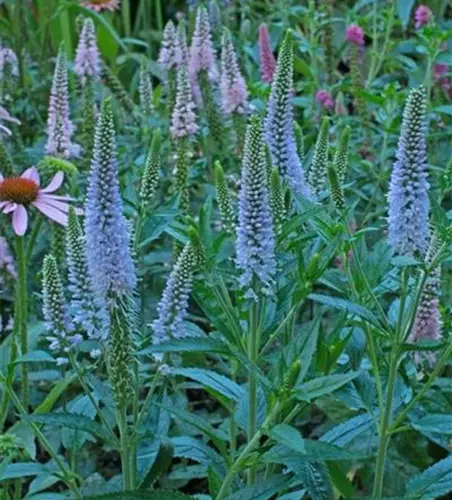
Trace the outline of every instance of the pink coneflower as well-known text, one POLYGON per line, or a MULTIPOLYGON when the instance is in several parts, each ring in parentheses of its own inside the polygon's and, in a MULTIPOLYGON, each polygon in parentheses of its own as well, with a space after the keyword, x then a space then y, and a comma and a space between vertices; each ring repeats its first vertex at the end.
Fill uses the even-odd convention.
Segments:
POLYGON ((415 21, 415 27, 418 29, 428 24, 428 23, 432 17, 433 14, 430 8, 424 5, 420 5, 416 10, 414 15, 415 21))
POLYGON ((264 23, 259 26, 259 47, 260 61, 261 77, 262 81, 268 83, 272 82, 274 73, 276 68, 276 61, 274 56, 270 45, 269 34, 267 25, 264 23))
POLYGON ((331 94, 326 90, 323 89, 316 92, 316 101, 320 104, 327 110, 331 110, 335 108, 335 102, 331 94))
POLYGON ((349 42, 359 46, 363 46, 365 42, 364 37, 364 32, 362 28, 360 26, 356 24, 351 24, 353 25, 348 26, 346 30, 346 40, 349 42))
POLYGON ((120 4, 120 0, 86 0, 81 3, 86 7, 97 12, 101 12, 103 10, 112 12, 119 9, 120 4))
POLYGON ((10 129, 1 123, 3 121, 5 121, 13 123, 20 125, 21 122, 17 119, 11 116, 7 110, 1 106, 0 105, 0 137, 1 137, 3 133, 9 136, 13 134, 12 133, 10 129))
POLYGON ((27 207, 33 206, 50 219, 62 225, 67 224, 70 198, 52 194, 62 185, 64 178, 64 173, 58 172, 47 187, 42 190, 40 186, 40 177, 36 167, 28 168, 20 177, 14 177, 4 178, 0 173, 0 211, 6 214, 12 213, 12 223, 15 233, 19 236, 23 236, 27 230, 28 220, 27 207))

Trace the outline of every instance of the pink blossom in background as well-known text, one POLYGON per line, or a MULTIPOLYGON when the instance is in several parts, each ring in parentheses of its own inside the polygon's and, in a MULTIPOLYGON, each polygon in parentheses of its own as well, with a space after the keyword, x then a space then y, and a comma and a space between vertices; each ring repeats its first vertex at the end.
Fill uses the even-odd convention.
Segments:
POLYGON ((40 186, 40 177, 36 167, 28 168, 20 177, 14 177, 4 178, 0 173, 0 211, 6 214, 12 214, 12 224, 14 232, 19 236, 23 236, 27 230, 28 224, 28 218, 27 207, 33 206, 50 219, 62 225, 66 225, 68 217, 69 207, 68 201, 72 201, 69 197, 52 194, 61 187, 65 176, 62 172, 58 172, 47 187, 43 189, 40 186))
POLYGON ((441 63, 436 63, 434 66, 433 71, 433 75, 435 80, 439 80, 440 79, 448 73, 448 65, 441 63))
POLYGON ((264 23, 259 26, 259 47, 260 61, 261 77, 262 81, 268 83, 272 82, 274 73, 276 69, 276 61, 271 48, 268 29, 267 25, 264 23))
POLYGON ((421 5, 416 9, 414 17, 415 21, 415 27, 418 29, 428 24, 429 20, 431 19, 433 14, 430 8, 424 5, 421 5))
POLYGON ((96 12, 100 12, 103 10, 112 12, 119 9, 120 5, 120 0, 86 0, 82 2, 82 5, 96 12))
POLYGON ((226 31, 222 40, 221 65, 221 74, 220 87, 223 111, 227 114, 235 112, 241 114, 245 113, 248 107, 246 83, 240 70, 235 50, 229 35, 226 31))
POLYGON ((0 81, 3 77, 4 70, 6 65, 10 65, 10 70, 12 75, 17 77, 19 75, 18 66, 18 62, 17 57, 15 53, 12 49, 8 48, 4 48, 0 46, 0 81))
POLYGON ((348 26, 346 30, 346 40, 349 42, 359 46, 363 46, 365 42, 364 39, 364 32, 362 28, 356 24, 351 24, 353 25, 348 26))
POLYGON ((330 110, 334 109, 335 105, 335 102, 331 94, 326 90, 322 89, 323 90, 318 90, 316 94, 316 101, 324 107, 325 109, 330 110))

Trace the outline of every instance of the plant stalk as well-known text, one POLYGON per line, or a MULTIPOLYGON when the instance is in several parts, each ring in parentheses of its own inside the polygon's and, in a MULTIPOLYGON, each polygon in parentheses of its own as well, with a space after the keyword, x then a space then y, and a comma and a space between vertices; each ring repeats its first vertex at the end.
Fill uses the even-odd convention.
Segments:
MULTIPOLYGON (((27 291, 27 264, 24 246, 24 238, 20 236, 16 236, 16 254, 18 270, 17 293, 17 308, 15 318, 15 322, 17 321, 18 331, 17 329, 20 345, 21 357, 28 353, 28 334, 27 330, 28 314, 27 291)), ((27 363, 23 363, 21 368, 22 372, 22 400, 24 407, 28 409, 29 403, 29 394, 28 367, 27 363)))
MULTIPOLYGON (((251 363, 256 364, 258 353, 258 338, 259 332, 258 317, 259 319, 257 303, 253 303, 250 312, 250 328, 248 340, 248 356, 251 363)), ((248 435, 248 443, 252 440, 256 432, 257 399, 256 382, 252 373, 250 373, 248 381, 249 395, 248 435)), ((250 467, 248 471, 247 483, 250 485, 254 484, 256 480, 256 471, 255 467, 250 467)))

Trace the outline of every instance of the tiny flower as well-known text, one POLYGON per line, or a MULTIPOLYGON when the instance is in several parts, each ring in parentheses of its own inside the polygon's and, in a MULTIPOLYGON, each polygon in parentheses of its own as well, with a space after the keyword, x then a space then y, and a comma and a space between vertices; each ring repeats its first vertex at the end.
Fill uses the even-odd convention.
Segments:
POLYGON ((418 29, 428 24, 433 14, 431 10, 428 6, 423 5, 419 5, 421 6, 418 6, 415 12, 414 19, 415 17, 415 27, 418 29))
POLYGON ((86 82, 87 78, 91 78, 95 80, 99 80, 101 73, 101 68, 100 55, 96 40, 96 36, 94 24, 91 18, 85 18, 80 35, 79 42, 77 47, 74 70, 77 75, 83 84, 86 82))
POLYGON ((363 29, 359 26, 355 24, 351 24, 353 25, 348 26, 346 30, 346 40, 351 43, 355 44, 359 46, 363 46, 365 42, 364 39, 364 33, 363 29))
POLYGON ((12 134, 11 130, 7 127, 1 123, 3 121, 14 123, 20 125, 21 123, 19 120, 11 116, 7 110, 1 106, 0 105, 0 139, 3 133, 9 136, 13 135, 12 134))
POLYGON ((62 225, 67 224, 70 198, 53 194, 62 185, 64 178, 63 172, 58 172, 47 187, 43 189, 40 186, 40 177, 37 169, 33 167, 28 169, 19 177, 12 177, 4 178, 0 173, 0 211, 6 214, 12 214, 12 223, 15 233, 20 236, 24 235, 27 229, 28 223, 27 207, 33 206, 50 219, 62 225))
POLYGON ((316 92, 316 101, 320 104, 327 110, 331 110, 335 108, 335 102, 331 94, 326 90, 323 89, 316 92))
POLYGON ((271 83, 276 69, 276 61, 271 48, 268 29, 267 25, 264 23, 259 26, 259 49, 260 61, 261 77, 262 81, 267 83, 271 83))
POLYGON ((119 9, 120 4, 120 0, 83 0, 82 5, 96 12, 100 12, 103 10, 112 12, 119 9))
POLYGON ((58 357, 57 356, 56 361, 57 366, 63 366, 68 364, 69 362, 68 358, 62 357, 58 357))
POLYGON ((12 49, 8 48, 2 48, 0 45, 0 80, 2 80, 5 68, 7 64, 11 67, 10 71, 13 76, 18 76, 19 72, 18 71, 18 62, 17 57, 15 53, 12 49))
POLYGON ((90 357, 93 359, 97 359, 101 356, 102 352, 100 349, 92 349, 90 352, 90 357))

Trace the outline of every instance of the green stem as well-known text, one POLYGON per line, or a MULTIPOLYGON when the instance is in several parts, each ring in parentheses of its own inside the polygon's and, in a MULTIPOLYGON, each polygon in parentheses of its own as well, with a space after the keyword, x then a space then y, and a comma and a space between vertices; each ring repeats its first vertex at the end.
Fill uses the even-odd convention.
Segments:
POLYGON ((438 360, 434 369, 430 375, 426 383, 423 384, 422 388, 419 392, 408 404, 401 412, 395 420, 389 429, 390 435, 399 431, 398 427, 404 420, 410 411, 422 398, 428 391, 431 387, 444 366, 448 361, 452 353, 452 343, 449 343, 448 347, 444 351, 440 358, 438 360))
MULTIPOLYGON (((253 303, 250 312, 250 328, 248 340, 248 356, 251 363, 256 364, 258 353, 258 340, 259 330, 258 322, 259 320, 258 307, 257 303, 253 303)), ((256 432, 257 401, 256 380, 251 372, 248 379, 249 397, 248 433, 248 443, 252 440, 256 432)), ((253 466, 248 469, 248 477, 247 481, 250 485, 255 483, 256 479, 256 470, 253 466)))
POLYGON ((25 255, 26 255, 26 262, 29 263, 31 259, 37 238, 40 232, 41 227, 43 222, 43 217, 39 216, 38 216, 34 222, 33 228, 27 243, 25 255))
MULTIPOLYGON (((28 334, 27 330, 28 316, 27 291, 27 265, 24 247, 24 238, 16 235, 16 255, 18 270, 18 280, 17 284, 18 290, 17 294, 18 306, 18 316, 14 318, 18 323, 18 330, 19 334, 21 355, 24 356, 28 351, 28 334)), ((27 363, 22 363, 22 399, 24 407, 28 409, 29 403, 29 392, 28 371, 28 367, 27 363)))
POLYGON ((156 13, 157 25, 158 32, 162 33, 163 29, 163 17, 161 0, 155 0, 156 13))
POLYGON ((272 423, 275 416, 282 410, 283 404, 278 402, 267 417, 264 422, 260 430, 256 432, 251 440, 250 440, 232 466, 229 470, 215 499, 216 500, 222 500, 227 494, 235 474, 240 471, 248 456, 254 449, 266 428, 272 423))
POLYGON ((130 7, 130 1, 128 0, 122 0, 122 10, 121 8, 122 14, 123 24, 125 37, 130 37, 131 33, 131 28, 130 7))
POLYGON ((130 447, 127 424, 127 413, 125 408, 120 408, 117 413, 117 418, 120 435, 121 459, 122 470, 123 490, 126 491, 131 491, 130 461, 130 447))
POLYGON ((61 10, 59 18, 60 22, 61 35, 62 35, 64 41, 64 45, 68 59, 71 60, 73 51, 72 42, 72 32, 71 21, 70 23, 68 8, 63 6, 61 10))
MULTIPOLYGON (((235 453, 237 449, 237 426, 233 415, 231 411, 230 422, 230 449, 231 453, 235 453)), ((235 383, 237 378, 238 365, 236 361, 232 359, 231 363, 232 363, 231 374, 231 378, 235 383)))

